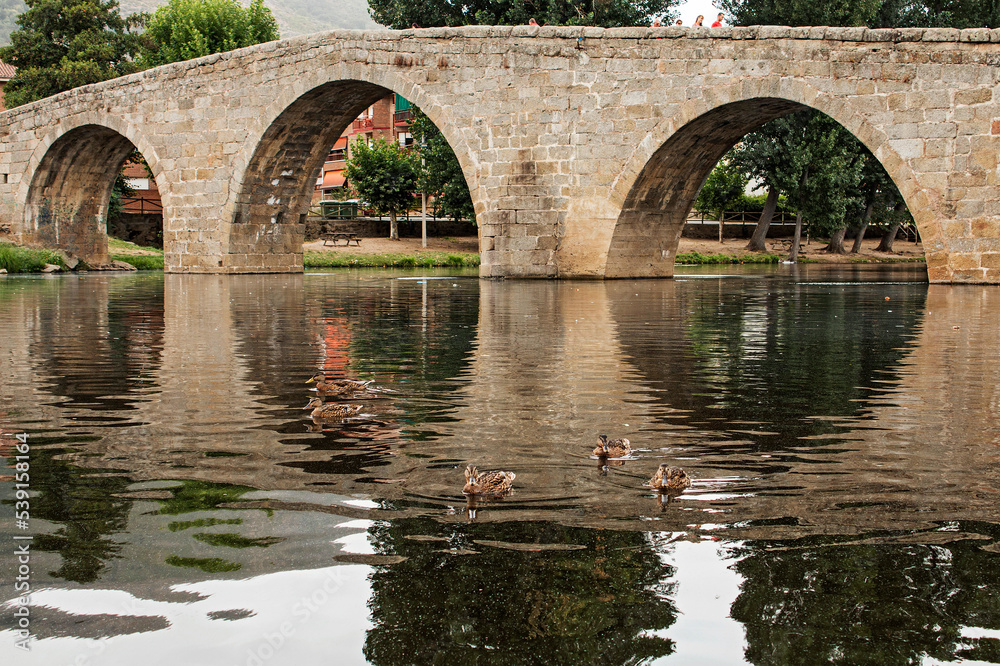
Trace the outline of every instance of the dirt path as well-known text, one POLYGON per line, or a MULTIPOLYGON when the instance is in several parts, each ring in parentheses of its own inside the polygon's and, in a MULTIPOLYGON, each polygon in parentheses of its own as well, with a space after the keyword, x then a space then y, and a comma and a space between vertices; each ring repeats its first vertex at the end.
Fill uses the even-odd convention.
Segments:
MULTIPOLYGON (((420 238, 405 238, 395 241, 382 238, 362 238, 359 246, 351 245, 324 246, 321 240, 304 244, 304 250, 322 252, 341 252, 353 254, 403 253, 416 254, 423 252, 478 252, 478 237, 429 237, 427 249, 422 247, 420 238)), ((879 239, 865 240, 860 255, 832 255, 820 251, 827 243, 813 240, 807 246, 804 242, 800 252, 801 257, 820 262, 845 263, 862 258, 877 260, 894 259, 914 259, 923 257, 922 245, 897 239, 894 253, 883 253, 874 251, 879 239)), ((743 249, 748 241, 741 239, 728 239, 723 243, 709 240, 681 238, 678 253, 698 252, 704 254, 721 254, 737 255, 749 254, 743 249)), ((783 255, 787 253, 787 244, 776 247, 773 243, 768 243, 771 253, 783 255)), ((853 241, 848 241, 844 243, 849 249, 853 241)))

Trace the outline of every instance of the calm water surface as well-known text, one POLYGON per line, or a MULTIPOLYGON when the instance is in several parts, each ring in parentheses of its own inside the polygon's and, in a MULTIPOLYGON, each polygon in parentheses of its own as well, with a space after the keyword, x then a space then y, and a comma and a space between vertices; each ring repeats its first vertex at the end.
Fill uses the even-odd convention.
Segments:
POLYGON ((0 450, 13 463, 15 435, 26 432, 30 446, 30 528, 16 528, 12 469, 0 479, 0 653, 5 664, 639 664, 877 664, 1000 663, 1000 287, 927 285, 922 267, 686 268, 674 281, 483 282, 467 274, 362 272, 275 276, 77 275, 0 279, 0 450), (316 368, 332 376, 371 379, 385 390, 364 399, 361 417, 315 424, 304 409, 316 368), (31 652, 15 648, 15 534, 31 541, 31 652), (461 493, 464 467, 516 471, 515 491, 505 498, 471 505, 461 493), (666 503, 644 485, 660 462, 682 465, 695 480, 689 491, 666 503), (634 456, 604 466, 589 455, 600 433, 631 438, 634 456))

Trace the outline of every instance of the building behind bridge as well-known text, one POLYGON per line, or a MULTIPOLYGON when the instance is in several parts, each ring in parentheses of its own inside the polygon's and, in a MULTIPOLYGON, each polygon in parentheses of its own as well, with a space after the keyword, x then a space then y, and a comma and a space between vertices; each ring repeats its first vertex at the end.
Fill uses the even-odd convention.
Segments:
POLYGON ((6 110, 3 91, 6 84, 16 73, 16 68, 0 60, 0 111, 6 110))

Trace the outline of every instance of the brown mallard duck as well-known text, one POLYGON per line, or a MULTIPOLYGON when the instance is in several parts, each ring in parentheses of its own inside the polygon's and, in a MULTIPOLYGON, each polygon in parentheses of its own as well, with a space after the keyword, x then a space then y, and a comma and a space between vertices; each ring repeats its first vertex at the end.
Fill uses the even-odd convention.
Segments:
POLYGON ((363 409, 363 405, 354 405, 343 403, 325 404, 321 398, 317 397, 313 397, 303 409, 308 409, 312 408, 311 418, 315 420, 334 419, 344 418, 358 414, 363 409))
POLYGON ((305 382, 308 383, 316 382, 316 389, 318 394, 322 396, 333 396, 351 394, 362 391, 368 390, 369 385, 373 383, 373 380, 363 381, 347 379, 341 379, 330 381, 326 381, 325 373, 319 372, 305 382))
POLYGON ((600 443, 593 451, 593 455, 606 458, 615 458, 624 457, 630 455, 632 451, 630 441, 626 438, 620 438, 608 440, 607 435, 602 434, 598 436, 600 443))
POLYGON ((463 493, 469 495, 498 495, 507 493, 511 490, 516 474, 512 472, 496 471, 479 472, 475 465, 469 464, 465 471, 466 484, 463 489, 463 493))
POLYGON ((650 486, 655 490, 671 493, 679 493, 691 486, 691 479, 682 468, 672 466, 667 463, 661 463, 656 472, 650 480, 650 486))

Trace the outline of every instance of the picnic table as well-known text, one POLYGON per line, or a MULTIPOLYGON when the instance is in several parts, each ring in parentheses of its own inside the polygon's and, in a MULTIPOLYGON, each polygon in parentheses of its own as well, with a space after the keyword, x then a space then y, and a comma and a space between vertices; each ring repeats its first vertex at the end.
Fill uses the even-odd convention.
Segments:
POLYGON ((322 234, 323 243, 324 247, 331 244, 336 246, 339 241, 343 239, 345 246, 349 246, 353 242, 358 246, 360 246, 360 237, 358 237, 356 233, 345 231, 333 231, 322 234))

